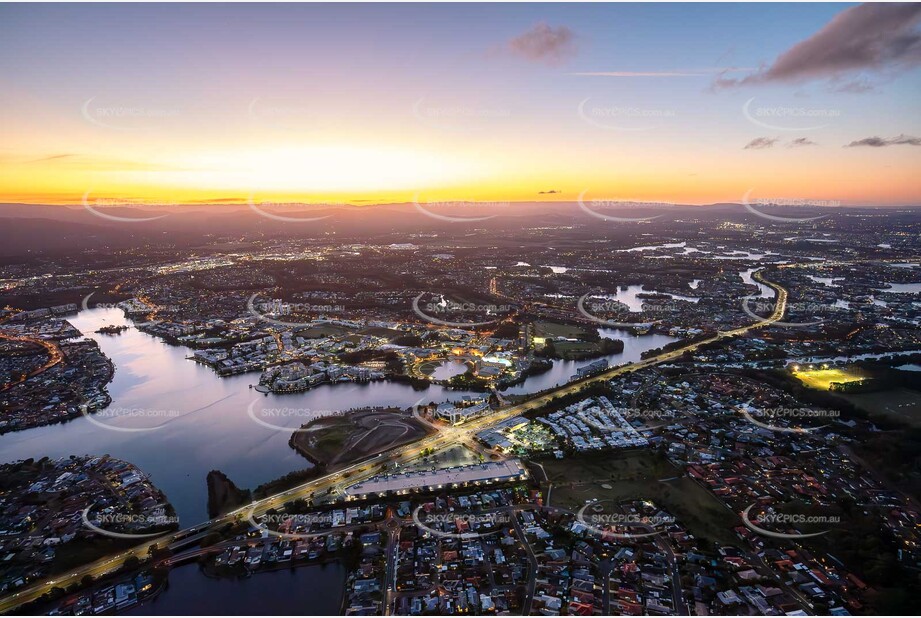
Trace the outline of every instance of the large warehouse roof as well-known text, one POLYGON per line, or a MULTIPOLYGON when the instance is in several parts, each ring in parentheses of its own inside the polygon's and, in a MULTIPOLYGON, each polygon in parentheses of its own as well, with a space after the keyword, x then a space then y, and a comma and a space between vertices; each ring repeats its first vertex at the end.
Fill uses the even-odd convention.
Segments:
POLYGON ((357 496, 401 491, 422 488, 429 488, 481 481, 500 481, 514 479, 526 473, 519 459, 510 459, 503 461, 478 464, 432 471, 416 471, 373 478, 345 489, 346 496, 357 496))

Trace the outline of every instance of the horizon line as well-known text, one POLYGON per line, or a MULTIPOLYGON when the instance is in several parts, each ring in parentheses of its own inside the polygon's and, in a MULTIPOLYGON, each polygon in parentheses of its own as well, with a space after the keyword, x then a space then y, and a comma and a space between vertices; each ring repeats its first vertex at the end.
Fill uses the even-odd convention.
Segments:
MULTIPOLYGON (((151 200, 140 198, 120 198, 100 197, 96 200, 122 203, 92 204, 94 208, 139 208, 144 209, 188 207, 229 207, 276 206, 286 208, 295 207, 314 208, 318 207, 337 208, 366 208, 388 206, 438 205, 467 204, 488 206, 497 204, 510 205, 538 204, 543 205, 579 205, 579 199, 553 200, 495 200, 443 199, 427 201, 382 201, 378 202, 366 200, 342 201, 322 201, 314 202, 266 200, 262 201, 242 200, 238 201, 234 198, 218 198, 214 200, 181 201, 151 200)), ((760 199, 765 200, 771 199, 776 201, 758 201, 756 205, 795 208, 809 207, 818 208, 885 209, 921 209, 921 202, 913 204, 871 204, 847 203, 821 198, 809 199, 776 197, 760 199), (797 203, 779 203, 785 200, 797 203)), ((673 202, 604 198, 596 198, 585 202, 606 202, 608 207, 625 206, 632 208, 664 208, 677 207, 700 208, 719 206, 736 206, 745 207, 745 201, 683 202, 673 202)), ((42 206, 68 208, 82 208, 86 206, 85 201, 47 202, 0 201, 0 206, 42 206)))

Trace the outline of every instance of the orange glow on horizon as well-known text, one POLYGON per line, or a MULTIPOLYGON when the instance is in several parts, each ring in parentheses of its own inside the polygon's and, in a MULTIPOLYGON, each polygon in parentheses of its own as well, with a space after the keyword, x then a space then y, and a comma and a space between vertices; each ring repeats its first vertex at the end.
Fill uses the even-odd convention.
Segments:
POLYGON ((820 200, 848 205, 917 205, 918 185, 910 156, 882 156, 872 186, 867 186, 867 162, 845 151, 835 163, 804 159, 807 155, 789 155, 772 161, 773 165, 754 165, 740 157, 727 157, 724 153, 704 152, 690 162, 675 155, 656 166, 654 154, 598 156, 591 152, 561 164, 553 152, 479 153, 461 147, 445 149, 446 154, 430 148, 369 144, 289 146, 203 151, 188 150, 167 155, 163 151, 129 161, 119 158, 116 151, 107 156, 74 155, 0 158, 0 198, 3 202, 77 205, 85 199, 128 202, 140 205, 283 203, 359 205, 443 201, 496 202, 575 202, 581 194, 585 199, 687 204, 739 203, 749 191, 753 198, 820 200))

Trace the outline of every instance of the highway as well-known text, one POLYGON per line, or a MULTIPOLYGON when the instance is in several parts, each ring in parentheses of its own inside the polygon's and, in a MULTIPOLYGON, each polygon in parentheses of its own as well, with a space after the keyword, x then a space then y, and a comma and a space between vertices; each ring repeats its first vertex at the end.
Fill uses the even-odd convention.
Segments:
POLYGON ((293 488, 254 502, 201 524, 160 537, 147 539, 133 548, 83 565, 66 574, 34 583, 13 594, 0 599, 0 613, 7 613, 50 592, 54 587, 65 588, 79 582, 88 575, 95 577, 119 569, 130 556, 146 559, 150 546, 184 544, 212 529, 250 517, 257 517, 290 501, 322 494, 346 481, 349 485, 384 472, 387 464, 409 462, 418 457, 423 449, 439 449, 472 439, 474 434, 508 418, 542 407, 555 398, 575 393, 589 385, 606 381, 621 375, 675 360, 687 352, 692 352, 703 346, 723 339, 742 335, 752 330, 762 328, 780 320, 786 311, 787 291, 779 285, 763 278, 760 270, 753 275, 756 280, 769 286, 778 293, 773 313, 767 317, 748 325, 719 333, 711 337, 630 364, 614 367, 585 379, 565 384, 524 401, 479 418, 459 427, 446 427, 437 434, 427 436, 413 443, 384 452, 293 488))

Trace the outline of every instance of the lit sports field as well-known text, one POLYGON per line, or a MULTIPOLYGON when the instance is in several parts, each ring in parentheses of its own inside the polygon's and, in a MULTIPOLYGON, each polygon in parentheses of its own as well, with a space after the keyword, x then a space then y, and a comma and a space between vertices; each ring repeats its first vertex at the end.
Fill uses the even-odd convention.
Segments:
POLYGON ((831 383, 837 382, 844 383, 862 380, 862 377, 845 369, 835 368, 830 369, 800 370, 793 370, 793 375, 804 383, 808 387, 821 390, 829 390, 831 383))

